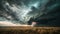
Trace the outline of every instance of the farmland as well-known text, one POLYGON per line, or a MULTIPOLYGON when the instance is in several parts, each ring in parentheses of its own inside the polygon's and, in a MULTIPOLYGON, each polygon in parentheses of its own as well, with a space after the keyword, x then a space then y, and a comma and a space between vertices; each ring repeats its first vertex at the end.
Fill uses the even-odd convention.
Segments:
POLYGON ((25 26, 10 26, 8 27, 0 27, 0 34, 60 34, 60 27, 37 27, 25 26))

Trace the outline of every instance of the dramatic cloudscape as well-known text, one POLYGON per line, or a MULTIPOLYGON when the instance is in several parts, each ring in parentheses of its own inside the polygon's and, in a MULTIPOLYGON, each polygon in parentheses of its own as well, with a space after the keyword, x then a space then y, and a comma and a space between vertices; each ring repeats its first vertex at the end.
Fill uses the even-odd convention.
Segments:
POLYGON ((19 24, 32 24, 33 21, 34 23, 35 21, 36 25, 41 26, 60 26, 60 0, 0 0, 0 21, 2 21, 0 24, 4 23, 4 21, 8 21, 4 24, 7 24, 9 23, 14 25, 14 24, 18 25, 19 24), (7 23, 7 22, 8 22, 8 23, 7 23))

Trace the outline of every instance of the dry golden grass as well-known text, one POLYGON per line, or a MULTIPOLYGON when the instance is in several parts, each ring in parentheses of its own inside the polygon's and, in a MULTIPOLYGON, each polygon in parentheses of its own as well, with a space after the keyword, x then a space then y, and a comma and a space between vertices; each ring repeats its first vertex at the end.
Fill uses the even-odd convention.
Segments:
POLYGON ((16 26, 12 27, 1 27, 0 30, 0 34, 60 34, 60 27, 34 27, 26 26, 27 27, 18 26, 14 27, 16 26))

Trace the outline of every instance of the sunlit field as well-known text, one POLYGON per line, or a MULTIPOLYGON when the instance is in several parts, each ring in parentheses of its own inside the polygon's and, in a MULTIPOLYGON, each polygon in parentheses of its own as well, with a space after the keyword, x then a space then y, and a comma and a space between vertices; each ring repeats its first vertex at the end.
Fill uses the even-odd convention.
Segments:
POLYGON ((8 26, 10 27, 6 26, 8 27, 0 27, 0 34, 60 34, 60 27, 37 27, 25 26, 8 26))
POLYGON ((60 34, 60 27, 47 27, 45 26, 41 27, 37 27, 32 24, 33 25, 29 25, 19 24, 14 24, 10 22, 2 21, 4 22, 0 21, 0 34, 60 34))

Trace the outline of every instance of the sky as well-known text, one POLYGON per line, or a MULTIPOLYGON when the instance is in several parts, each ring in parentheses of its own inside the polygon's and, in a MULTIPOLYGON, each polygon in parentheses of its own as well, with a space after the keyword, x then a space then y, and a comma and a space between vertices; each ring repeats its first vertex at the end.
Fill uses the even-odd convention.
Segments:
POLYGON ((38 22, 37 25, 41 26, 40 25, 44 26, 42 25, 47 26, 45 25, 50 26, 60 26, 60 9, 59 11, 60 7, 60 0, 0 0, 0 21, 11 21, 12 23, 15 22, 14 24, 18 24, 16 23, 23 24, 29 24, 31 22, 32 24, 32 21, 38 22), (32 20, 31 19, 32 17, 32 20))

